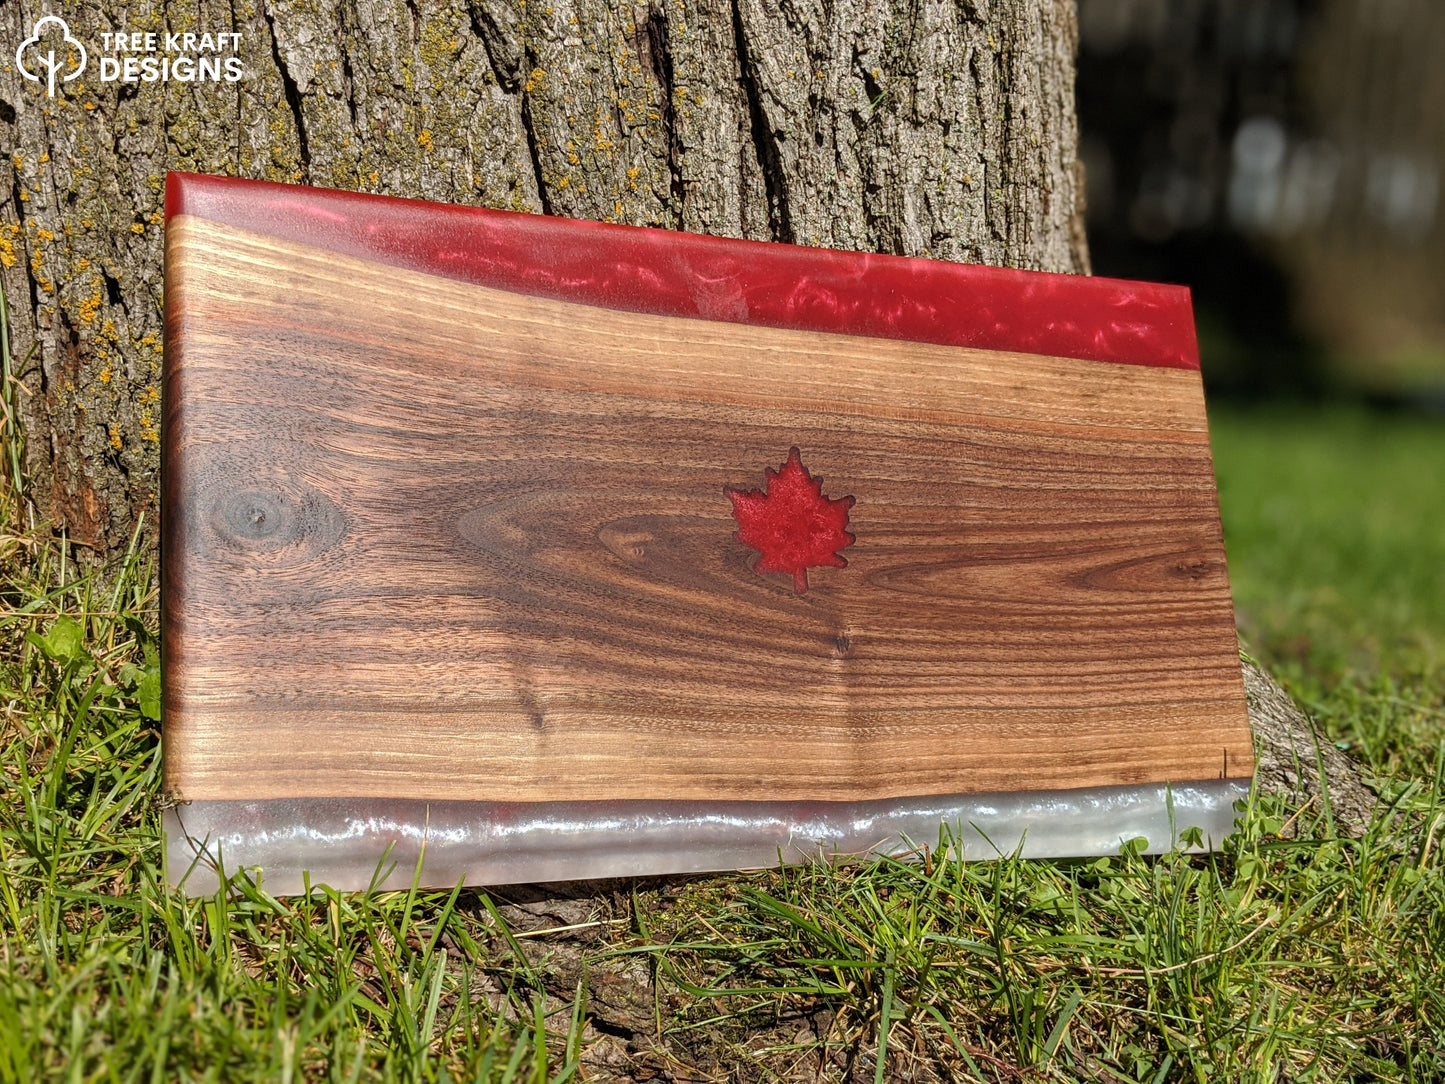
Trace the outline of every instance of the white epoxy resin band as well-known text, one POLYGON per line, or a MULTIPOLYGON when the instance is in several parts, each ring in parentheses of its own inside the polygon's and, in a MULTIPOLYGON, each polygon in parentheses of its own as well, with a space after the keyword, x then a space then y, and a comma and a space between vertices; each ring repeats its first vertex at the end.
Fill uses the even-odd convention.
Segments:
POLYGON ((421 862, 420 885, 435 888, 611 877, 693 873, 771 867, 780 863, 898 853, 937 845, 945 830, 972 861, 1018 852, 1025 858, 1098 856, 1117 853, 1122 844, 1143 837, 1149 854, 1171 850, 1191 827, 1200 830, 1204 849, 1216 846, 1234 830, 1235 804, 1249 795, 1250 780, 1213 780, 1059 791, 929 797, 863 802, 566 802, 525 804, 324 798, 192 802, 172 808, 163 816, 170 881, 194 896, 217 891, 217 869, 258 871, 263 887, 276 896, 301 893, 307 881, 342 891, 408 889, 421 862))

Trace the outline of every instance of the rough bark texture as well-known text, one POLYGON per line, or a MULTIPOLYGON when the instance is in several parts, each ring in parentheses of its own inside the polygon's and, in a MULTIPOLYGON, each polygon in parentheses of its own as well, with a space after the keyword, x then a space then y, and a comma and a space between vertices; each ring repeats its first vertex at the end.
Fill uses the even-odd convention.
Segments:
POLYGON ((63 14, 91 54, 88 71, 53 99, 15 71, 12 49, 49 7, 35 0, 0 3, 0 138, 11 149, 12 182, 0 195, 0 259, 19 357, 35 351, 23 371, 29 473, 39 511, 101 556, 123 547, 139 513, 156 502, 161 314, 162 197, 166 169, 195 170, 753 238, 1061 271, 1085 271, 1073 92, 1075 16, 1069 0, 612 0, 207 0, 69 4, 63 14), (238 83, 100 82, 101 33, 117 31, 238 32, 246 77, 238 83))
POLYGON ((1245 690, 1256 747, 1256 786, 1261 793, 1284 796, 1291 812, 1309 810, 1322 811, 1327 807, 1338 833, 1359 838, 1363 835, 1375 813, 1378 799, 1364 782, 1357 764, 1328 741, 1322 740, 1312 721, 1279 685, 1255 663, 1244 662, 1245 690))

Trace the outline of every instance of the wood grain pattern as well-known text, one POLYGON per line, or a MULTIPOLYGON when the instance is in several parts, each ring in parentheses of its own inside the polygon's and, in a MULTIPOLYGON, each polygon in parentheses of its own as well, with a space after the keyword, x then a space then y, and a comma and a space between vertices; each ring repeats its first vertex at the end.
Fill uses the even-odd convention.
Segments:
POLYGON ((517 801, 601 798, 853 799, 1249 776, 1252 757, 1198 373, 624 313, 520 295, 387 267, 179 214, 168 223, 164 445, 163 650, 167 785, 186 799, 359 795, 517 801), (754 552, 738 542, 724 486, 756 486, 796 443, 830 495, 854 494, 848 569, 815 568, 801 597, 788 576, 753 573, 754 552))

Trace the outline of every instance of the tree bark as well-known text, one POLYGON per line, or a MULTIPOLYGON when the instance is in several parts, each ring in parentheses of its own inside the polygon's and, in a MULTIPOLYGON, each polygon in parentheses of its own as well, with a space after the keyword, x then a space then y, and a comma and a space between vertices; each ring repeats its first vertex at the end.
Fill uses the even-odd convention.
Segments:
MULTIPOLYGON (((89 68, 51 99, 7 62, 0 74, 0 132, 11 151, 12 184, 0 195, 0 262, 26 394, 20 395, 33 497, 40 513, 100 558, 124 549, 140 511, 153 509, 157 493, 164 177, 168 169, 194 170, 750 238, 1058 271, 1086 271, 1074 104, 1075 13, 1071 0, 480 0, 195 0, 186 4, 92 2, 65 9, 72 33, 89 50, 89 68), (102 32, 127 31, 238 33, 245 78, 237 83, 101 82, 102 32)), ((49 8, 36 0, 7 0, 0 8, 0 37, 7 55, 49 8)))
POLYGON ((1337 833, 1356 838, 1364 836, 1376 814, 1379 800, 1364 780, 1358 764, 1321 736, 1310 718, 1272 677, 1255 663, 1246 661, 1243 666, 1244 685, 1256 750, 1256 786, 1259 792, 1283 797, 1291 816, 1283 835, 1292 839, 1299 828, 1294 814, 1308 812, 1327 816, 1337 833))

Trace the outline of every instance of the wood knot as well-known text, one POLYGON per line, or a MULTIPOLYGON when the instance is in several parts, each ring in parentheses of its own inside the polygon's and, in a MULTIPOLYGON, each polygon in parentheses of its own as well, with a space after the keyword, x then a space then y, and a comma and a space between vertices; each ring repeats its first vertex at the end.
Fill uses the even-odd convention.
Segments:
POLYGON ((633 565, 640 565, 646 563, 649 553, 649 547, 655 540, 655 535, 650 529, 633 522, 606 523, 598 530, 598 538, 606 549, 627 563, 633 565))
POLYGON ((274 478, 234 487, 223 473, 208 473, 190 495, 195 526, 199 528, 191 537, 191 545, 217 556, 228 554, 248 565, 259 560, 270 566, 308 564, 339 543, 346 531, 345 516, 330 498, 312 486, 289 477, 274 478))

